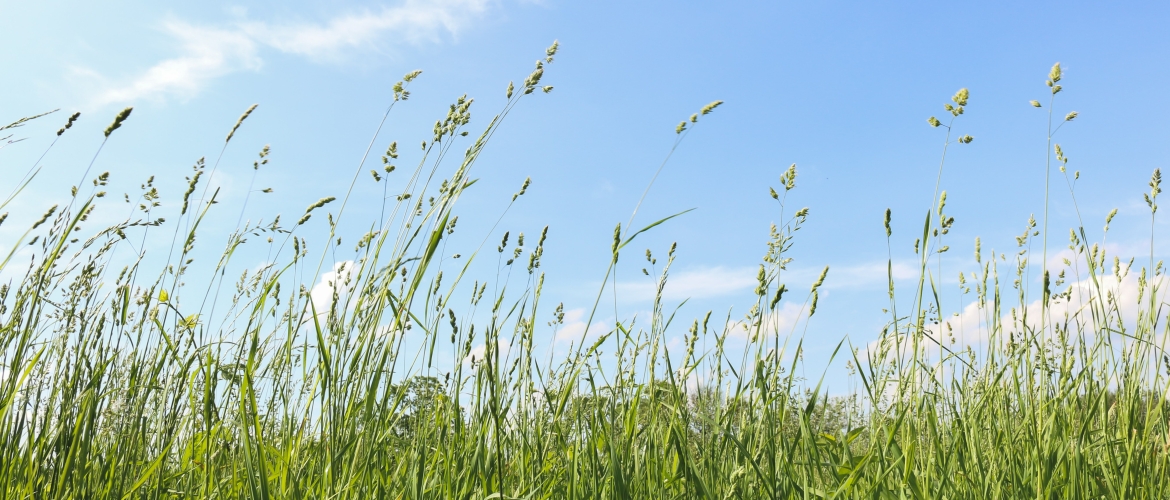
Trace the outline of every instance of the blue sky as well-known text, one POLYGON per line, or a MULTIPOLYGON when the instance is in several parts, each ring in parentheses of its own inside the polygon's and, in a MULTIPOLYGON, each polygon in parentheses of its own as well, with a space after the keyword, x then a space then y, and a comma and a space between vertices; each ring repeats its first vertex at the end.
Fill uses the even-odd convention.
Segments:
MULTIPOLYGON (((320 196, 343 194, 398 79, 409 70, 423 69, 410 100, 397 107, 375 146, 418 144, 458 95, 475 97, 473 131, 503 104, 507 81, 522 79, 552 39, 562 48, 544 80, 556 90, 521 104, 478 166, 482 181, 462 201, 460 226, 478 243, 526 176, 533 185, 498 228, 535 234, 551 225, 544 263, 548 308, 561 301, 571 310, 588 308, 604 274, 613 226, 625 220, 674 140, 674 125, 713 99, 726 101, 688 136, 652 189, 638 216, 642 223, 687 209, 698 209, 640 238, 617 278, 623 296, 617 316, 627 317, 649 309, 638 258, 646 246, 663 255, 672 241, 680 244, 669 299, 691 298, 681 317, 698 316, 709 309, 739 317, 750 305, 755 272, 777 211, 767 189, 790 163, 801 173, 789 203, 812 210, 794 248, 790 288, 804 290, 824 265, 833 267, 809 333, 812 357, 823 356, 847 335, 859 346, 874 339, 884 322, 886 245, 881 216, 890 207, 894 215, 893 260, 905 276, 914 264, 913 241, 932 196, 944 134, 926 123, 959 87, 971 89, 970 103, 954 130, 976 137, 973 143, 951 147, 942 180, 956 224, 942 274, 946 284, 960 271, 973 271, 973 238, 1010 256, 1030 214, 1042 212, 1047 113, 1028 106, 1030 99, 1046 100, 1045 76, 1053 62, 1062 62, 1066 76, 1055 109, 1059 116, 1076 109, 1080 116, 1057 136, 1080 176, 1075 193, 1089 235, 1098 238, 1106 212, 1120 208, 1108 241, 1123 255, 1148 256, 1151 227, 1141 195, 1153 169, 1166 166, 1168 53, 1170 10, 1164 3, 996 2, 905 2, 892 5, 856 2, 597 2, 456 0, 398 2, 0 2, 0 43, 6 48, 0 87, 0 122, 56 108, 63 113, 15 131, 24 141, 0 148, 0 191, 6 192, 42 152, 69 111, 83 112, 75 130, 43 161, 47 171, 28 189, 0 234, 5 243, 79 178, 112 116, 125 105, 136 107, 133 116, 104 149, 94 171, 112 171, 111 193, 130 192, 152 174, 166 195, 178 196, 196 158, 217 155, 225 132, 248 105, 261 104, 228 148, 218 182, 229 210, 213 222, 225 232, 234 226, 257 151, 271 143, 271 162, 256 181, 276 193, 253 199, 246 217, 298 214, 320 196)), ((1051 222, 1054 254, 1077 219, 1064 181, 1054 176, 1051 222)), ((355 234, 376 217, 375 187, 360 181, 351 218, 355 234)), ((955 293, 945 307, 956 310, 966 303, 955 293)), ((1158 257, 1168 254, 1165 237, 1155 242, 1158 257)), ((1170 236, 1164 217, 1153 232, 1170 236)))

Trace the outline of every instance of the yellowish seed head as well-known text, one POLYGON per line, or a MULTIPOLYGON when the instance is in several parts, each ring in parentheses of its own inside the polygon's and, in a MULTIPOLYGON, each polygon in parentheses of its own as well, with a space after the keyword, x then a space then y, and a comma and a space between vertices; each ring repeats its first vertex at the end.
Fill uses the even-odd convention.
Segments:
POLYGON ((969 96, 969 90, 966 88, 961 88, 951 99, 959 106, 966 106, 969 96))
POLYGON ((702 108, 701 109, 700 114, 704 115, 708 114, 723 103, 721 100, 717 100, 710 103, 702 108))

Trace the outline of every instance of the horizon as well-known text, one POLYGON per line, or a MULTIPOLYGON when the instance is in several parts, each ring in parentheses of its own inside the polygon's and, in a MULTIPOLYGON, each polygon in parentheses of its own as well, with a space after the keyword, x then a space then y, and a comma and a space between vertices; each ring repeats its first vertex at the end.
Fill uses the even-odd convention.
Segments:
MULTIPOLYGON (((1111 227, 1109 254, 1147 258, 1151 234, 1165 233, 1165 218, 1151 228, 1141 196, 1151 171, 1162 163, 1148 146, 1166 135, 1169 126, 1140 118, 1166 106, 1161 84, 1168 70, 1150 62, 1167 49, 1157 28, 1169 17, 1166 9, 1015 6, 1016 16, 1004 16, 1003 6, 966 7, 958 19, 941 17, 949 8, 843 9, 841 5, 686 7, 667 13, 648 6, 630 7, 626 16, 603 16, 603 9, 552 3, 430 2, 351 3, 336 9, 294 3, 277 8, 216 7, 81 8, 55 19, 56 31, 37 20, 59 12, 46 5, 9 6, 1 24, 11 43, 20 39, 29 49, 16 55, 13 74, 28 75, 0 83, 0 108, 6 122, 54 108, 63 110, 15 130, 0 158, 11 172, 26 170, 55 136, 61 122, 76 109, 82 117, 42 163, 46 170, 18 198, 0 241, 9 242, 68 190, 102 139, 101 132, 121 107, 134 105, 134 115, 115 133, 91 172, 113 174, 110 192, 116 199, 156 174, 160 190, 174 197, 198 157, 215 158, 219 141, 245 108, 260 105, 240 128, 211 183, 223 190, 203 237, 227 234, 239 219, 293 218, 321 196, 341 196, 355 173, 377 167, 377 158, 391 140, 400 141, 404 157, 463 92, 476 99, 470 131, 479 128, 501 103, 508 80, 518 81, 556 38, 562 45, 544 83, 556 87, 515 111, 484 157, 480 183, 459 202, 462 226, 479 232, 455 236, 453 247, 484 241, 489 249, 505 230, 532 237, 550 225, 543 269, 548 275, 542 317, 563 301, 569 323, 543 340, 556 352, 584 325, 603 277, 614 224, 624 224, 676 136, 673 127, 709 101, 726 104, 702 119, 666 165, 635 219, 635 227, 691 208, 697 209, 641 235, 629 252, 662 254, 678 241, 678 259, 664 293, 669 302, 688 301, 673 329, 673 353, 680 349, 690 317, 742 317, 752 303, 757 265, 767 246, 768 225, 779 220, 767 190, 795 162, 800 175, 789 200, 789 211, 807 206, 811 211, 794 247, 795 262, 785 282, 794 290, 806 289, 825 265, 830 267, 816 315, 806 328, 810 362, 816 368, 843 337, 861 348, 876 339, 885 321, 886 256, 882 214, 892 208, 894 276, 905 286, 918 272, 912 247, 916 227, 929 207, 942 137, 927 118, 945 113, 942 106, 959 87, 971 89, 970 105, 955 125, 973 143, 953 145, 941 187, 948 192, 948 211, 958 218, 940 267, 948 310, 963 310, 972 302, 957 292, 959 272, 973 270, 976 235, 986 249, 1010 255, 1029 215, 1041 219, 1046 109, 1036 110, 1027 103, 1044 97, 1043 77, 1053 62, 1063 61, 1066 90, 1056 98, 1057 117, 1077 110, 1081 114, 1059 133, 1072 170, 1080 171, 1076 209, 1054 169, 1049 264, 1056 268, 1065 246, 1063 232, 1081 217, 1092 239, 1113 207, 1121 209, 1111 227), (356 167, 383 110, 391 102, 390 84, 411 69, 424 70, 375 141, 369 163, 356 167), (528 176, 533 183, 492 233, 484 233, 528 176), (249 168, 263 145, 272 144, 251 195, 249 168), (948 45, 921 35, 940 20, 954 38, 948 45), (1041 18, 1058 32, 1077 33, 1049 47, 1041 18), (102 35, 119 25, 119 38, 102 35)), ((654 283, 642 275, 639 255, 627 255, 618 266, 616 307, 602 308, 594 320, 605 326, 648 314, 654 283)), ((377 185, 362 176, 341 230, 345 248, 377 219, 377 185)), ((241 270, 266 262, 261 252, 247 253, 241 270)), ((1154 240, 1154 260, 1167 256, 1166 242, 1154 240)), ((797 317, 804 298, 781 305, 797 317)), ((491 278, 489 258, 473 277, 491 278)), ((309 223, 317 235, 324 227, 321 216, 309 223)), ((1032 261, 1029 287, 1040 279, 1032 261)))

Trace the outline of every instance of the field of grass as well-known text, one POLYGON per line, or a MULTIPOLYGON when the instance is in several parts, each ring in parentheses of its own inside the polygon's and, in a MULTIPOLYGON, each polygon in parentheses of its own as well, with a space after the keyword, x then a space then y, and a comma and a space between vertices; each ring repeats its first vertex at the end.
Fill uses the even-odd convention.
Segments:
MULTIPOLYGON (((814 316, 824 275, 809 289, 784 284, 793 235, 808 214, 785 206, 786 195, 799 184, 796 165, 786 170, 772 193, 786 222, 773 228, 746 324, 750 341, 744 351, 724 349, 731 327, 711 317, 677 320, 659 297, 648 321, 619 322, 555 360, 534 352, 535 337, 556 328, 564 310, 541 302, 543 233, 465 249, 457 260, 442 245, 456 227, 458 200, 472 182, 475 163, 517 103, 553 90, 540 82, 556 51, 555 44, 527 79, 507 86, 508 103, 482 131, 468 135, 471 99, 453 103, 414 170, 396 167, 397 144, 355 173, 354 181, 406 184, 355 248, 351 266, 336 273, 333 300, 313 301, 308 291, 339 251, 336 236, 297 231, 312 216, 336 228, 349 199, 323 198, 302 213, 225 235, 199 232, 205 214, 220 208, 206 182, 218 161, 198 162, 177 213, 166 213, 149 183, 125 221, 96 231, 81 228, 101 206, 124 202, 101 191, 110 174, 87 172, 67 205, 52 208, 17 241, 7 241, 0 270, 18 277, 0 288, 0 494, 5 498, 302 498, 329 499, 793 498, 1170 498, 1170 358, 1163 351, 1167 325, 1162 262, 1124 263, 1072 227, 1068 246, 1072 273, 1030 275, 1033 248, 1043 264, 1062 231, 1035 220, 1019 238, 1016 255, 975 254, 976 268, 963 276, 984 341, 958 344, 938 303, 936 258, 944 251, 952 223, 940 185, 915 243, 920 272, 915 289, 896 291, 890 276, 888 325, 873 344, 837 348, 861 390, 856 397, 830 397, 816 379, 797 378, 803 339, 777 330, 775 310, 781 298, 803 297, 805 321, 814 316), (471 262, 494 251, 509 262, 508 281, 464 283, 471 262), (241 245, 270 245, 272 262, 236 277, 222 274, 241 245), (130 243, 148 237, 173 241, 165 261, 134 254, 130 243), (671 357, 665 348, 665 333, 688 328, 685 357, 671 357), (225 241, 220 260, 191 260, 196 243, 225 241), (215 276, 209 288, 182 286, 191 275, 215 276), (407 337, 424 339, 422 352, 404 348, 407 337), (1118 290, 1137 275, 1136 295, 1118 290)), ((960 121, 969 96, 963 88, 928 122, 946 136, 940 179, 948 149, 974 140, 950 129, 960 121)), ((616 227, 611 262, 644 258, 628 246, 646 227, 616 227)), ((1052 191, 1073 176, 1058 145, 1050 140, 1052 191)), ((644 255, 657 269, 660 296, 675 255, 644 255)), ((718 106, 714 102, 678 125, 678 142, 718 106)), ((1145 202, 1155 217, 1161 173, 1153 173, 1145 202)), ((18 181, 9 165, 5 174, 17 197, 39 166, 18 181)), ((393 103, 407 98, 414 72, 394 87, 393 103)), ((127 107, 104 132, 110 141, 131 112, 127 107)), ((1058 65, 1048 76, 1052 99, 1061 91, 1058 65)), ((1052 132, 1077 116, 1053 116, 1052 132)), ((244 113, 223 144, 247 121, 244 113)))

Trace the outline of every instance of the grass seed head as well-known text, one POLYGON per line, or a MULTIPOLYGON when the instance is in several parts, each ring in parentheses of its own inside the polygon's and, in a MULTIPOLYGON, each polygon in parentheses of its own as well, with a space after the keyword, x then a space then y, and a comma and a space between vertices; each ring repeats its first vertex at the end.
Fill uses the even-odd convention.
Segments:
POLYGON ((525 93, 531 93, 534 88, 538 85, 543 75, 544 70, 542 61, 537 61, 536 66, 532 73, 527 77, 523 84, 525 88, 525 93))
POLYGON ((238 129, 247 117, 258 107, 258 104, 253 104, 241 115, 228 134, 225 139, 225 143, 230 141, 234 134, 238 129))
POLYGON ((823 285, 824 281, 826 278, 829 271, 829 266, 826 266, 812 286, 811 290, 814 294, 818 288, 823 285))
POLYGON ((546 50, 546 54, 545 63, 552 63, 555 56, 559 48, 559 40, 555 40, 546 50))
POLYGON ((107 139, 113 131, 121 127, 123 122, 129 117, 132 111, 133 107, 126 107, 116 115, 114 121, 104 130, 104 135, 107 139))
POLYGON ((784 186, 786 192, 795 188, 795 180, 797 176, 797 168, 795 162, 787 168, 784 174, 781 175, 780 181, 784 186))
POLYGON ((612 252, 616 261, 616 259, 621 240, 621 225, 622 224, 618 223, 615 228, 613 236, 612 252))
POLYGON ((700 110, 700 114, 705 115, 709 114, 711 112, 722 104, 723 104, 723 100, 718 100, 710 103, 706 105, 700 110))
POLYGON ((956 103, 960 107, 966 106, 969 96, 969 90, 966 88, 962 88, 952 97, 952 101, 956 103))
POLYGON ((321 207, 335 200, 336 198, 332 196, 320 198, 318 201, 307 207, 306 212, 307 213, 311 212, 316 209, 321 207))
POLYGON ((519 197, 525 194, 527 189, 530 185, 531 179, 529 176, 523 183, 521 188, 518 192, 513 195, 512 201, 516 201, 519 197))
POLYGON ((1155 169, 1148 184, 1152 190, 1148 193, 1144 193, 1143 196, 1152 213, 1156 213, 1158 206, 1156 203, 1156 198, 1162 191, 1160 187, 1161 181, 1161 174, 1160 169, 1155 169))
POLYGON ((45 223, 56 211, 59 206, 55 204, 46 211, 43 215, 31 228, 34 229, 45 223))
POLYGON ((775 294, 772 299, 770 303, 770 309, 774 309, 782 299, 783 293, 787 291, 786 285, 782 284, 776 289, 775 294))
POLYGON ((57 132, 57 136, 61 136, 67 129, 71 128, 72 124, 79 118, 81 112, 76 112, 70 116, 66 124, 57 132))

